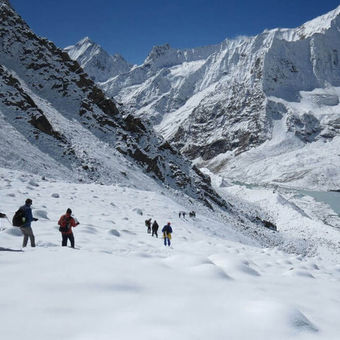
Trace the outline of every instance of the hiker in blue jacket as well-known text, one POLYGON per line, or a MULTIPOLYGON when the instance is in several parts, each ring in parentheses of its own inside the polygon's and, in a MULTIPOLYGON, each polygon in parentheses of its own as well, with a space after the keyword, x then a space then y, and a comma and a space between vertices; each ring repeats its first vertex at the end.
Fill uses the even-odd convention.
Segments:
POLYGON ((168 221, 167 225, 165 225, 162 229, 163 236, 164 240, 164 245, 166 246, 167 244, 167 242, 169 247, 171 243, 170 239, 171 241, 171 236, 172 232, 171 223, 169 222, 168 221))
POLYGON ((28 198, 27 200, 26 198, 25 204, 19 209, 22 209, 24 213, 23 222, 24 223, 20 228, 24 236, 23 243, 23 247, 27 247, 28 238, 30 238, 31 247, 35 247, 35 239, 32 228, 31 227, 31 222, 34 221, 38 221, 38 219, 33 217, 32 212, 31 206, 32 204, 32 200, 28 198))

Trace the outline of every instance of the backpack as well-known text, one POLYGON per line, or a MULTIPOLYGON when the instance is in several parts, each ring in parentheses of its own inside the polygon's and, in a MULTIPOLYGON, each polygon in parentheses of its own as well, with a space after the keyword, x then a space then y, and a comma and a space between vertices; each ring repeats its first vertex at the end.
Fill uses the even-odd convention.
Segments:
POLYGON ((25 217, 25 213, 24 208, 23 210, 21 206, 15 213, 12 220, 12 225, 16 227, 22 227, 24 224, 25 217))
POLYGON ((60 232, 68 232, 71 226, 70 227, 71 217, 70 218, 64 217, 62 224, 64 224, 64 226, 60 226, 59 229, 60 232))

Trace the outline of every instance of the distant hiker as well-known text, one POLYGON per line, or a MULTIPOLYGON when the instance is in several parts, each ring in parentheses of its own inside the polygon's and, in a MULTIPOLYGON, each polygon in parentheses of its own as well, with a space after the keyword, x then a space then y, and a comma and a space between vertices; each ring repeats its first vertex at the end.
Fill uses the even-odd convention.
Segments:
POLYGON ((181 218, 181 210, 179 213, 179 218, 181 218))
POLYGON ((196 215, 195 211, 191 211, 190 213, 189 211, 189 217, 196 217, 196 215))
POLYGON ((58 222, 59 227, 60 225, 59 231, 61 232, 62 236, 62 246, 67 246, 67 241, 69 238, 71 245, 73 249, 75 246, 75 241, 74 236, 72 231, 72 227, 76 227, 79 223, 75 218, 71 216, 72 212, 72 211, 69 207, 66 212, 66 214, 61 216, 58 222))
POLYGON ((32 212, 31 205, 32 207, 32 200, 28 198, 27 200, 26 198, 25 204, 18 210, 22 212, 22 223, 23 223, 20 227, 21 231, 24 236, 23 241, 23 247, 26 247, 28 242, 28 238, 30 238, 31 247, 35 247, 35 239, 32 228, 31 227, 31 222, 34 221, 38 221, 38 219, 33 217, 32 212))
MULTIPOLYGON (((7 218, 6 214, 0 213, 0 218, 7 218)), ((2 230, 2 226, 0 222, 0 230, 2 230)))
POLYGON ((147 220, 145 220, 145 225, 147 228, 147 233, 151 233, 151 222, 152 218, 151 218, 147 220))
POLYGON ((159 226, 156 220, 155 220, 152 225, 152 236, 156 235, 157 239, 158 237, 158 230, 159 226))
POLYGON ((170 246, 171 242, 170 243, 172 231, 171 224, 172 223, 168 222, 167 225, 165 225, 162 229, 163 236, 164 240, 164 245, 166 246, 168 242, 168 246, 170 246))
POLYGON ((183 218, 185 218, 186 212, 182 212, 183 218))

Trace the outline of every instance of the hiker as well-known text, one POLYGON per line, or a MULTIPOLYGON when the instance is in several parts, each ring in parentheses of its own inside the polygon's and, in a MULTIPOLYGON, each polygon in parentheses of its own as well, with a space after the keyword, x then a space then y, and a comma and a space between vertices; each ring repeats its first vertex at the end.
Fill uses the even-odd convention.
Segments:
POLYGON ((32 207, 32 200, 28 198, 29 199, 26 199, 25 203, 26 204, 19 208, 23 211, 23 216, 22 220, 23 224, 20 228, 24 236, 23 241, 23 247, 26 247, 28 242, 28 238, 30 238, 31 247, 35 247, 35 237, 33 233, 33 231, 31 227, 31 222, 34 221, 38 221, 38 219, 33 217, 32 212, 31 205, 32 207))
POLYGON ((151 233, 151 220, 153 219, 149 218, 151 219, 145 220, 145 225, 147 228, 147 233, 151 233))
POLYGON ((185 218, 186 214, 186 212, 182 212, 183 218, 185 218))
POLYGON ((152 225, 152 236, 156 235, 157 239, 158 237, 158 230, 159 226, 156 220, 155 220, 152 225))
POLYGON ((189 217, 196 217, 196 215, 195 211, 191 211, 190 213, 189 211, 189 217))
POLYGON ((170 221, 169 223, 168 221, 167 225, 165 225, 162 229, 163 236, 164 240, 164 245, 166 246, 168 242, 168 246, 170 246, 171 242, 170 243, 172 230, 171 225, 170 221))
POLYGON ((71 245, 73 249, 75 246, 75 241, 74 236, 72 231, 72 227, 76 227, 79 223, 75 218, 71 216, 72 212, 72 211, 69 207, 66 212, 66 214, 61 216, 58 222, 59 227, 60 226, 59 230, 62 234, 62 246, 67 246, 67 241, 69 238, 71 245))
MULTIPOLYGON (((7 218, 6 214, 0 213, 0 218, 7 218)), ((2 226, 0 222, 0 230, 2 230, 2 226)))
POLYGON ((181 210, 179 213, 179 218, 181 218, 181 210))

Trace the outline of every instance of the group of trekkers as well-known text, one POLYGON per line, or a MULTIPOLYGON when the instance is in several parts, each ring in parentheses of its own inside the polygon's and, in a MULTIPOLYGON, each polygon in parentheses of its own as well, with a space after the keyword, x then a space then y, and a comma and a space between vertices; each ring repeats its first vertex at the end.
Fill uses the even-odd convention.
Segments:
MULTIPOLYGON (((25 204, 18 209, 15 214, 12 220, 12 225, 20 228, 23 235, 23 242, 22 246, 26 248, 29 238, 30 240, 31 247, 35 247, 35 237, 31 225, 32 222, 38 221, 38 218, 33 217, 31 205, 32 206, 33 201, 29 198, 25 200, 25 204)), ((72 216, 72 210, 68 208, 65 214, 60 217, 58 223, 59 227, 62 237, 62 246, 67 246, 68 239, 69 240, 73 249, 75 246, 75 242, 74 235, 71 229, 75 227, 80 224, 79 223, 76 218, 72 216)), ((145 220, 145 225, 147 228, 147 234, 152 232, 152 236, 156 236, 158 239, 158 232, 159 226, 156 220, 152 223, 152 218, 145 220)), ((163 236, 164 240, 164 245, 171 246, 171 235, 173 231, 169 221, 162 229, 163 236)), ((6 214, 0 212, 0 218, 8 218, 6 214)))
MULTIPOLYGON (((166 245, 170 246, 171 244, 171 239, 172 229, 171 224, 169 221, 162 229, 163 236, 164 240, 164 244, 166 247, 166 245)), ((152 223, 151 224, 152 218, 145 220, 145 225, 147 228, 147 233, 149 233, 150 234, 152 230, 152 236, 154 236, 155 235, 158 239, 158 230, 159 226, 156 220, 152 223)))
MULTIPOLYGON (((23 247, 27 247, 28 239, 30 240, 31 247, 35 247, 35 237, 31 226, 31 222, 38 221, 38 218, 33 217, 31 206, 32 206, 32 199, 28 198, 25 202, 25 204, 18 209, 13 218, 12 221, 13 226, 19 227, 23 235, 23 247)), ((62 237, 62 246, 67 246, 67 241, 70 240, 71 246, 73 249, 75 246, 75 241, 73 233, 72 228, 77 226, 79 223, 76 218, 72 217, 72 211, 69 207, 65 214, 61 216, 58 222, 59 227, 62 237)), ((0 218, 8 218, 6 214, 0 212, 0 218)))
MULTIPOLYGON (((179 211, 179 218, 183 217, 184 219, 186 216, 186 212, 184 211, 179 211)), ((196 212, 194 211, 190 211, 189 213, 189 217, 196 217, 196 212)))

